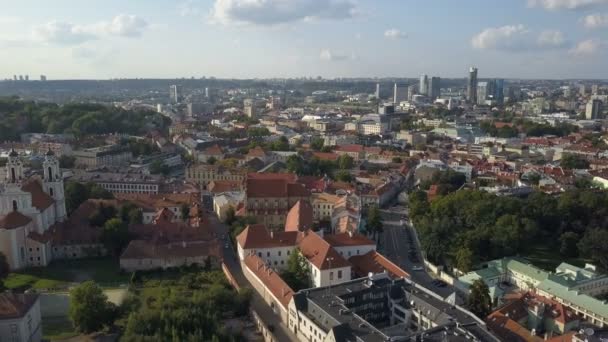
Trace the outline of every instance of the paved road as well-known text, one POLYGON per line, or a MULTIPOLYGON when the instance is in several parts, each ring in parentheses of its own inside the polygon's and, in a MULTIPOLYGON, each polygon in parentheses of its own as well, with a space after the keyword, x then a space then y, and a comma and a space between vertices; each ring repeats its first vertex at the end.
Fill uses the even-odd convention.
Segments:
POLYGON ((454 292, 453 287, 447 284, 442 287, 438 286, 433 283, 435 279, 424 270, 423 260, 420 246, 417 245, 412 228, 407 224, 407 220, 403 219, 407 217, 407 209, 402 207, 398 207, 381 211, 384 227, 384 231, 381 242, 380 251, 393 262, 410 274, 412 280, 422 286, 427 288, 445 298, 454 292), (423 270, 413 270, 421 266, 423 270))
MULTIPOLYGON (((225 224, 221 223, 213 213, 209 213, 210 221, 211 225, 218 237, 226 237, 223 248, 224 263, 228 268, 236 280, 240 287, 248 287, 253 288, 245 277, 236 253, 231 244, 228 234, 228 228, 225 224)), ((261 296, 254 290, 251 304, 253 309, 257 312, 267 326, 274 326, 273 333, 279 341, 297 341, 297 338, 293 334, 281 320, 279 315, 274 312, 265 302, 261 296)))

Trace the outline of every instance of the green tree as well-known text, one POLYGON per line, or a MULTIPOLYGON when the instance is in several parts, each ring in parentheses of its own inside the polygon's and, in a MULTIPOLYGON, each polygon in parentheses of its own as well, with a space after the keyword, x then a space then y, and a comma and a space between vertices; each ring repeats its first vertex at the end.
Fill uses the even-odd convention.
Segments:
POLYGON ((402 158, 398 157, 393 157, 392 160, 393 163, 397 163, 399 164, 403 163, 403 162, 402 158))
POLYGON ((292 173, 301 174, 302 174, 303 170, 303 166, 304 162, 300 156, 294 154, 289 156, 286 161, 287 170, 292 173))
POLYGON ((87 281, 70 290, 70 297, 69 316, 77 330, 84 333, 89 333, 100 330, 105 325, 111 324, 111 307, 108 302, 106 297, 101 288, 92 281, 87 281))
POLYGON ((469 289, 469 294, 467 304, 468 309, 481 319, 485 319, 491 311, 492 307, 492 300, 489 293, 489 289, 485 282, 480 279, 476 279, 471 285, 469 289))
POLYGON ((65 155, 61 155, 58 159, 59 160, 59 164, 61 168, 66 168, 70 169, 75 167, 75 163, 76 159, 74 156, 65 155))
POLYGON ((115 208, 112 206, 107 206, 102 203, 100 203, 93 213, 89 217, 89 224, 96 227, 102 227, 107 221, 116 216, 117 213, 115 208))
POLYGON ((128 244, 131 238, 126 224, 124 224, 119 218, 114 218, 109 220, 104 224, 100 239, 107 251, 113 255, 118 256, 121 252, 128 244))
POLYGON ((383 224, 379 209, 377 205, 373 205, 368 208, 367 217, 367 223, 368 231, 372 233, 375 238, 379 238, 379 234, 383 232, 383 224))
POLYGON ((155 160, 150 164, 149 169, 151 174, 157 174, 168 175, 170 171, 169 167, 162 161, 160 160, 155 160))
POLYGON ((574 257, 578 256, 578 252, 577 243, 579 242, 580 238, 578 234, 574 232, 565 232, 559 237, 560 245, 560 254, 567 257, 574 257))
POLYGON ((86 186, 88 189, 88 198, 99 199, 112 199, 114 198, 113 194, 99 185, 94 183, 87 183, 86 186))
POLYGON ((65 202, 68 213, 71 213, 89 198, 89 193, 87 188, 82 184, 77 182, 68 182, 65 188, 65 202))
POLYGON ((343 154, 338 157, 337 161, 337 165, 339 169, 345 170, 349 170, 353 168, 354 164, 354 159, 350 156, 346 154, 343 154))
POLYGON ((207 164, 212 165, 216 164, 217 160, 218 159, 213 156, 212 156, 207 159, 207 164))
POLYGON ((560 162, 560 164, 563 168, 568 169, 588 169, 589 167, 589 161, 583 157, 577 155, 571 154, 565 154, 562 158, 560 162))
POLYGON ((236 220, 236 213, 234 207, 230 206, 227 210, 224 222, 225 224, 230 225, 236 220))
POLYGON ((186 221, 189 217, 190 208, 187 203, 183 203, 180 207, 180 211, 182 220, 186 221))
POLYGON ((10 267, 8 263, 5 255, 1 251, 0 253, 0 291, 4 291, 4 281, 7 277, 10 271, 10 267))
POLYGON ((323 138, 317 137, 316 137, 312 139, 310 145, 312 149, 316 151, 320 151, 323 147, 324 146, 324 142, 323 138))
POLYGON ((281 276, 285 281, 294 291, 298 291, 302 289, 308 288, 310 284, 310 271, 308 267, 308 263, 306 258, 304 257, 299 249, 295 249, 290 255, 287 262, 287 269, 282 272, 281 276))
POLYGON ((577 244, 580 254, 591 259, 604 269, 608 269, 608 229, 594 228, 587 231, 581 240, 577 244))
POLYGON ((336 174, 335 176, 336 180, 344 182, 351 182, 352 180, 352 176, 349 171, 345 170, 339 170, 336 174))
POLYGON ((473 255, 472 251, 468 248, 464 247, 462 247, 457 250, 456 255, 456 267, 462 272, 466 273, 472 270, 473 262, 473 255))

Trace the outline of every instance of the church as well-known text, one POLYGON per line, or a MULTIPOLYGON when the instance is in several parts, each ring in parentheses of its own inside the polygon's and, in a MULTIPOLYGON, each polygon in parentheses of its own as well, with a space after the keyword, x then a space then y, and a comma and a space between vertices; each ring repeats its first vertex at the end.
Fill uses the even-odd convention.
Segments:
POLYGON ((51 243, 49 228, 55 223, 64 221, 67 217, 65 204, 63 179, 58 160, 52 151, 47 152, 44 159, 42 176, 25 177, 23 163, 17 152, 12 150, 8 157, 5 180, 0 184, 0 252, 4 254, 11 270, 34 266, 45 266, 49 264, 52 258, 51 243))

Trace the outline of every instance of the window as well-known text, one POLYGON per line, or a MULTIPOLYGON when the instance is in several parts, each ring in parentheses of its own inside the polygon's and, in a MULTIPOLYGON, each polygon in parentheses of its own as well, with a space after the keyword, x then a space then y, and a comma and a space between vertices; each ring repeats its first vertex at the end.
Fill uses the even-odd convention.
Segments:
POLYGON ((330 271, 330 281, 333 280, 334 276, 334 275, 333 271, 330 271))
POLYGON ((270 257, 270 252, 268 251, 267 253, 267 257, 270 257))
POLYGON ((343 272, 344 271, 340 270, 338 272, 338 279, 341 279, 343 274, 343 272))
POLYGON ((13 211, 17 211, 18 209, 17 202, 18 201, 14 200, 12 202, 13 207, 13 211))
POLYGON ((260 252, 258 252, 258 256, 261 258, 262 257, 262 253, 260 252))
POLYGON ((281 256, 282 252, 280 251, 278 251, 278 256, 281 256))

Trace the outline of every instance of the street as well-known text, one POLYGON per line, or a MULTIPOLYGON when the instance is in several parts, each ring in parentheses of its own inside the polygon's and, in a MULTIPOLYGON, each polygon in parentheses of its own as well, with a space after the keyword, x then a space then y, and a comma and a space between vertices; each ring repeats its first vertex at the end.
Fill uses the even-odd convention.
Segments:
POLYGON ((418 246, 414 235, 413 228, 408 225, 407 212, 407 208, 401 207, 392 207, 386 210, 381 210, 381 215, 383 220, 384 232, 381 237, 381 243, 379 247, 380 252, 408 273, 413 281, 445 298, 454 292, 453 286, 438 281, 429 275, 424 268, 423 259, 420 246, 418 246))
POLYGON ((207 211, 211 226, 213 230, 219 238, 227 237, 221 241, 223 250, 224 263, 228 268, 234 277, 239 286, 252 288, 253 296, 251 306, 259 315, 268 327, 272 327, 275 329, 270 329, 279 341, 296 341, 297 339, 289 329, 283 323, 280 318, 264 301, 261 297, 250 285, 248 281, 245 277, 236 253, 228 237, 228 227, 224 224, 220 222, 213 212, 207 211))

